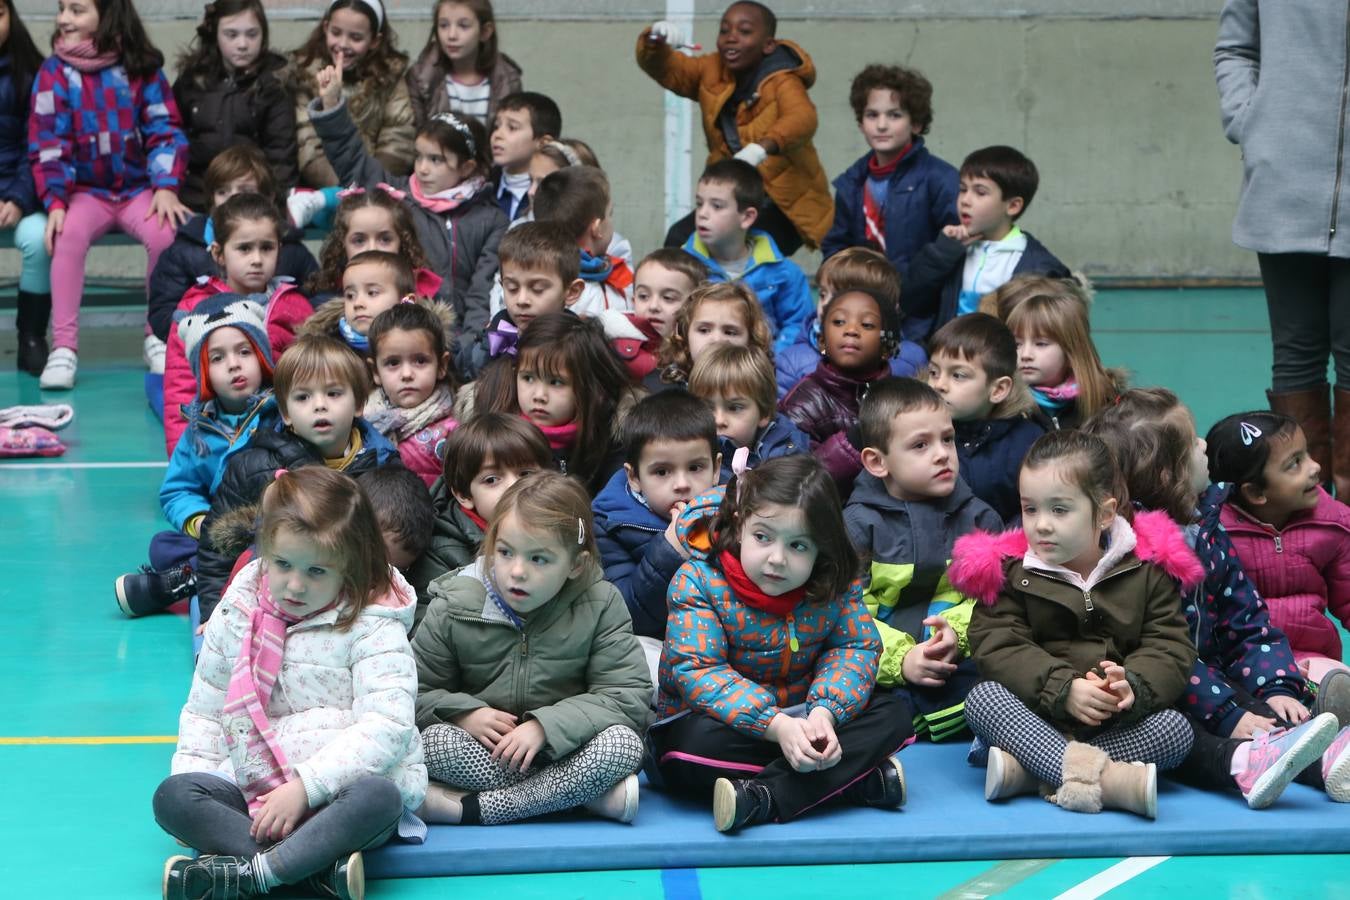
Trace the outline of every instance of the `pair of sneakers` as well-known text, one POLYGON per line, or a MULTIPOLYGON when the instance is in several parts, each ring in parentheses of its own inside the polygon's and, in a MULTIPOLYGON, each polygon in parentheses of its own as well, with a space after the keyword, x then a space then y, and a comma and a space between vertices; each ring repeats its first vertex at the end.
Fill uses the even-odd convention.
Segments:
MULTIPOLYGON (((57 347, 45 356, 45 361, 39 377, 39 387, 43 390, 72 390, 75 384, 78 368, 78 353, 69 347, 57 347)), ((162 375, 165 369, 166 343, 153 335, 147 335, 143 342, 143 359, 150 373, 162 375)))
POLYGON ((1269 807, 1299 774, 1311 766, 1319 765, 1326 792, 1330 798, 1339 802, 1350 802, 1350 728, 1342 728, 1336 715, 1330 712, 1321 712, 1296 727, 1259 732, 1239 752, 1246 752, 1246 761, 1241 771, 1234 773, 1234 780, 1252 810, 1269 807))
MULTIPOLYGON (((206 900, 210 898, 252 898, 267 893, 257 883, 249 858, 220 855, 205 855, 195 858, 179 855, 167 859, 163 873, 162 894, 164 900, 206 900)), ((362 853, 355 852, 307 878, 297 886, 313 896, 343 900, 363 900, 365 884, 362 853)))
POLYGON ((137 617, 163 611, 176 602, 190 597, 196 592, 196 577, 191 565, 186 565, 158 571, 148 566, 142 566, 138 572, 119 576, 115 582, 115 594, 118 605, 122 612, 129 617, 137 617))
MULTIPOLYGON (((770 788, 758 779, 736 780, 721 778, 714 783, 713 807, 715 828, 720 832, 732 832, 744 827, 771 821, 778 816, 770 788)), ((906 789, 902 764, 897 755, 891 755, 877 767, 844 789, 838 797, 844 804, 893 810, 903 807, 906 801, 906 789)))

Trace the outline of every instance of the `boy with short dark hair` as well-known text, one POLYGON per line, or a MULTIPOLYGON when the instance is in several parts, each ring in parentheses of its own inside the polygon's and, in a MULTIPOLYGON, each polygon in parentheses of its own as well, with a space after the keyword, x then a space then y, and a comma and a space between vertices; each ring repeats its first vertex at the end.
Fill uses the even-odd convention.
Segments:
MULTIPOLYGON (((812 141, 817 125, 816 108, 806 93, 817 77, 811 58, 798 44, 776 37, 777 16, 763 3, 741 1, 727 6, 720 23, 716 52, 690 58, 678 51, 687 43, 680 26, 668 21, 657 22, 639 35, 636 51, 638 65, 667 90, 700 103, 709 164, 733 157, 757 168, 763 165, 770 203, 764 205, 759 222, 785 256, 793 253, 804 243, 812 248, 818 247, 832 221, 832 206, 825 174, 812 141)), ((670 227, 665 246, 682 246, 696 226, 694 213, 670 227)))
POLYGON ((390 466, 376 468, 362 477, 358 483, 370 502, 380 528, 390 564, 405 574, 429 546, 435 514, 426 484, 419 475, 407 468, 390 466))
POLYGON ((860 421, 864 473, 860 475, 844 512, 853 546, 872 560, 864 598, 884 643, 876 683, 906 700, 918 734, 926 733, 935 741, 953 737, 964 731, 964 697, 980 679, 969 654, 967 631, 974 601, 953 590, 947 578, 953 543, 961 536, 977 529, 998 534, 1003 521, 960 480, 952 418, 942 397, 930 387, 913 379, 893 378, 875 384, 862 402, 860 421))
POLYGON ((624 422, 625 468, 614 475, 594 500, 596 536, 606 577, 624 595, 637 635, 658 639, 664 636, 667 618, 666 588, 687 556, 674 530, 679 513, 689 501, 717 484, 720 464, 716 426, 711 410, 699 399, 678 390, 651 395, 635 405, 624 422))
POLYGON ((956 204, 959 177, 955 167, 930 153, 923 142, 933 123, 932 84, 918 71, 896 65, 868 65, 853 79, 849 98, 858 126, 871 149, 835 180, 835 209, 833 225, 821 244, 826 259, 845 248, 867 246, 884 254, 906 283, 911 256, 938 237, 944 227, 958 223, 956 204))
POLYGON ((581 296, 571 306, 573 312, 585 318, 593 318, 608 310, 623 312, 631 309, 633 274, 627 263, 620 257, 607 256, 607 251, 614 234, 612 198, 608 179, 602 170, 588 166, 571 166, 551 173, 540 182, 533 200, 535 222, 554 222, 567 233, 578 249, 580 276, 585 283, 581 296))
POLYGON ((1034 237, 1016 225, 1034 197, 1040 181, 1034 162, 1012 147, 994 146, 972 152, 961 164, 957 206, 960 224, 945 226, 942 234, 912 258, 905 287, 904 312, 915 320, 927 321, 923 339, 957 316, 976 311, 981 297, 1018 275, 1037 274, 1058 278, 1070 277, 1070 270, 1034 237))
POLYGON ((1045 428, 1029 417, 1036 405, 1017 373, 1018 358, 1015 337, 1003 322, 986 313, 974 313, 954 319, 936 332, 931 340, 927 382, 944 398, 954 422, 961 476, 976 496, 991 506, 1006 523, 1016 520, 1020 514, 1018 479, 1023 457, 1045 428))
POLYGON ((684 245, 684 250, 704 263, 709 268, 709 280, 715 282, 742 282, 755 292, 775 333, 774 351, 790 346, 796 341, 813 311, 809 282, 797 263, 784 257, 769 233, 755 227, 764 198, 764 184, 757 171, 747 163, 737 160, 723 160, 709 165, 700 178, 696 189, 695 232, 684 245))
POLYGON ((634 313, 652 327, 661 338, 672 331, 677 313, 693 290, 708 280, 709 270, 703 262, 678 248, 659 248, 646 255, 634 270, 634 290, 633 297, 634 313))
POLYGON ((501 100, 496 109, 490 135, 491 156, 494 169, 491 184, 500 207, 512 221, 523 217, 529 210, 531 201, 528 193, 531 182, 529 165, 535 151, 543 142, 558 138, 562 131, 562 117, 557 103, 544 94, 531 91, 521 91, 507 95, 501 100))

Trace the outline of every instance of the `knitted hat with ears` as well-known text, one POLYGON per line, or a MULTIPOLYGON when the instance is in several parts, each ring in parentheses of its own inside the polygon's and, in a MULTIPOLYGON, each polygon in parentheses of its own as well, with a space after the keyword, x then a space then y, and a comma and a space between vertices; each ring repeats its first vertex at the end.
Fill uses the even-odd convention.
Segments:
POLYGON ((223 327, 235 327, 246 336, 257 355, 264 379, 270 383, 272 372, 271 350, 265 323, 265 304, 259 302, 263 295, 243 296, 226 291, 203 299, 196 307, 182 315, 177 324, 178 334, 184 345, 185 355, 197 384, 199 400, 204 401, 213 399, 214 395, 207 372, 209 367, 206 358, 210 334, 223 327))

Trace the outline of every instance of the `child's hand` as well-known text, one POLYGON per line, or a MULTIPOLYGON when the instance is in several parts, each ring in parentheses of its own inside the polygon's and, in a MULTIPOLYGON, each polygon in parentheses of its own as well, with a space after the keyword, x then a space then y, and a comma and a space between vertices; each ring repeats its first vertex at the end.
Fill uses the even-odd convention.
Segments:
POLYGON ((509 767, 523 773, 528 770, 536 755, 546 744, 546 734, 537 720, 530 720, 515 727, 503 737, 494 749, 491 756, 503 762, 509 767))
POLYGON ((329 110, 337 108, 340 104, 341 98, 342 76, 340 70, 335 66, 330 65, 319 70, 316 77, 322 109, 329 110))
POLYGON ((17 224, 22 216, 22 212, 18 205, 10 201, 0 202, 0 228, 10 228, 17 224))
POLYGON ((1123 712, 1131 708, 1135 699, 1133 689, 1126 678, 1124 667, 1106 660, 1098 664, 1104 673, 1104 677, 1097 676, 1095 672, 1090 672, 1085 676, 1087 680, 1111 692, 1117 699, 1117 710, 1123 712))
POLYGON ((925 656, 931 659, 954 664, 959 652, 958 638, 954 629, 945 619, 939 616, 931 616, 923 620, 922 624, 933 629, 933 633, 929 639, 920 645, 925 656))
POLYGON ((677 523, 680 516, 688 504, 684 503, 678 503, 670 509, 670 522, 664 534, 665 538, 683 559, 690 559, 690 552, 677 535, 677 523))
POLYGON ((983 239, 983 234, 979 232, 972 232, 964 225, 956 224, 943 227, 943 234, 948 237, 958 241, 968 247, 978 242, 983 239))
POLYGON ((1277 695, 1265 699, 1266 704, 1283 720, 1295 725, 1302 723, 1309 718, 1310 712, 1305 706, 1293 698, 1282 695, 1277 695))
POLYGON ((652 44, 666 44, 672 47, 679 47, 685 45, 685 39, 682 28, 673 22, 662 20, 652 24, 647 36, 648 42, 652 44))
POLYGON ((310 807, 302 781, 297 778, 263 796, 263 803, 254 816, 250 829, 251 836, 258 843, 279 841, 289 836, 298 825, 310 807))
POLYGON ((824 757, 822 753, 814 748, 806 730, 806 721, 780 712, 775 716, 766 732, 766 737, 778 744, 785 759, 794 770, 801 773, 813 772, 819 767, 824 757))
POLYGON ((49 210, 44 239, 45 246, 49 257, 54 251, 54 244, 57 236, 62 233, 63 229, 66 210, 62 208, 49 210))
POLYGON ((1277 727, 1275 720, 1270 718, 1259 716, 1253 712, 1247 711, 1241 716, 1230 737, 1242 740, 1251 740, 1257 731, 1270 731, 1277 727))
POLYGON ((516 727, 518 721, 517 717, 504 711, 489 707, 482 707, 459 715, 451 719, 453 723, 467 732, 488 750, 495 750, 502 739, 516 727))
POLYGON ((834 716, 827 708, 817 706, 812 709, 805 720, 804 731, 813 748, 821 754, 822 758, 816 767, 817 771, 823 771, 838 763, 842 757, 842 749, 834 729, 834 716))
POLYGON ((179 201, 178 196, 174 191, 161 188, 154 191, 152 202, 144 218, 148 220, 152 215, 156 217, 159 225, 163 227, 167 224, 177 227, 187 221, 192 215, 191 211, 179 201))
POLYGON ((1073 718, 1089 726, 1098 726, 1117 713, 1118 697, 1106 688, 1098 677, 1097 684, 1086 678, 1075 678, 1071 684, 1065 708, 1073 718))
POLYGON ((955 632, 943 618, 931 616, 923 620, 922 624, 935 629, 934 634, 926 641, 917 644, 906 653, 902 660, 902 674, 908 684, 930 687, 942 686, 957 668, 953 661, 957 652, 957 642, 955 632))

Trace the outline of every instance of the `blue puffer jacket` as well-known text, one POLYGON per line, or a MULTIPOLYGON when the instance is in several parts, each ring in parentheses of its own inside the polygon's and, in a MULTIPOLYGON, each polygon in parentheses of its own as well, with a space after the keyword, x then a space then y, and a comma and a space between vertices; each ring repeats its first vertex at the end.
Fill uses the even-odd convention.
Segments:
POLYGON ((222 460, 231 446, 257 429, 260 411, 273 405, 260 397, 259 402, 252 404, 242 412, 235 414, 219 412, 214 401, 204 404, 198 420, 181 434, 176 444, 161 485, 159 497, 165 517, 176 531, 181 531, 188 520, 194 516, 206 513, 210 508, 211 490, 220 469, 222 460))
MULTIPOLYGON (((776 457, 810 453, 810 439, 793 422, 781 413, 776 413, 774 417, 758 436, 751 448, 747 464, 752 470, 763 462, 776 457)), ((721 482, 726 483, 732 475, 732 458, 738 447, 727 437, 719 437, 719 447, 722 457, 721 482)))
POLYGON ((630 490, 626 470, 622 469, 614 473, 593 502, 596 536, 606 580, 618 588, 628 608, 636 635, 664 638, 668 613, 666 599, 669 583, 684 561, 684 557, 666 540, 664 534, 669 524, 638 499, 630 490))
MULTIPOLYGON (((768 232, 752 229, 748 233, 751 251, 747 267, 738 281, 751 288, 757 297, 774 332, 774 353, 790 345, 798 339, 813 308, 812 292, 806 276, 796 263, 784 257, 768 232)), ((703 262, 709 268, 709 280, 713 282, 733 281, 719 263, 712 259, 705 244, 696 233, 690 236, 683 249, 703 262)))
POLYGON ((40 209, 27 152, 27 135, 31 88, 31 77, 28 83, 16 84, 10 56, 0 56, 0 201, 14 202, 25 216, 40 209))
MULTIPOLYGON (((956 204, 959 183, 958 170, 926 149, 922 138, 915 138, 911 148, 889 178, 884 208, 885 254, 904 282, 907 278, 910 260, 921 248, 935 240, 944 226, 958 223, 956 204)), ((835 179, 835 219, 821 246, 823 257, 828 258, 842 249, 855 246, 875 246, 866 237, 864 223, 864 193, 868 177, 868 162, 873 154, 869 151, 835 179)))
POLYGON ((1032 443, 1046 431, 1041 425, 1027 418, 978 420, 954 423, 960 475, 975 495, 994 509, 1005 523, 1016 522, 1020 516, 1020 499, 1018 480, 1021 464, 1032 443))
POLYGON ((1200 520, 1185 532, 1205 570, 1205 581, 1184 598, 1186 619, 1198 654, 1180 708, 1202 722, 1208 730, 1221 736, 1229 736, 1246 709, 1238 704, 1233 685, 1239 685, 1258 700, 1281 694, 1308 703, 1306 682, 1300 674, 1288 639, 1270 620, 1268 607, 1244 571, 1231 540, 1218 518, 1227 491, 1214 485, 1201 498, 1200 520))
MULTIPOLYGON (((804 324, 801 333, 795 342, 775 351, 774 358, 776 374, 778 399, 782 400, 793 387, 805 377, 814 372, 822 357, 820 350, 820 326, 818 317, 813 314, 804 324)), ((892 374, 898 377, 915 377, 927 367, 928 359, 923 346, 905 339, 889 362, 892 374)))

